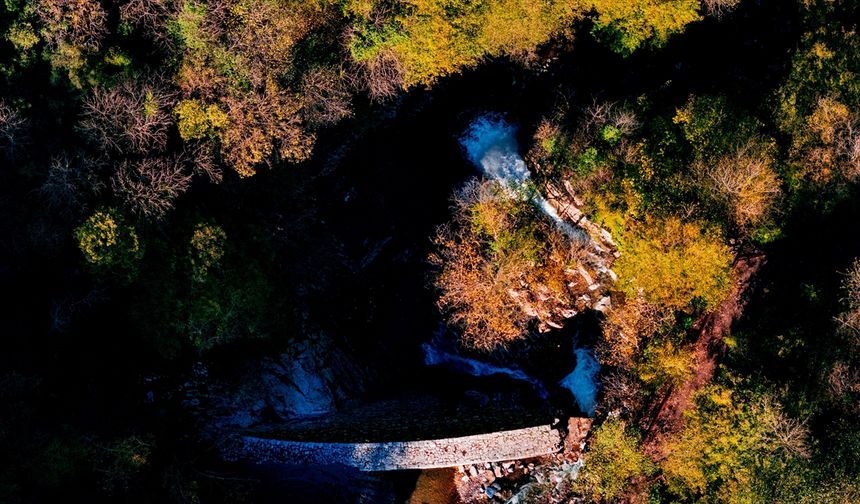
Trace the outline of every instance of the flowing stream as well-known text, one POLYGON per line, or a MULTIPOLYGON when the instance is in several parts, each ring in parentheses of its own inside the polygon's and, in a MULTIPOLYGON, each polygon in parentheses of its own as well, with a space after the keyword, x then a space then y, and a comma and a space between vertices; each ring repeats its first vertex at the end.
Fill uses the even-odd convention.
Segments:
MULTIPOLYGON (((516 194, 522 191, 530 195, 531 200, 572 239, 587 239, 587 235, 562 219, 551 204, 537 192, 529 190, 530 173, 523 159, 518 152, 518 147, 515 136, 516 128, 496 114, 486 114, 474 119, 459 141, 465 150, 467 157, 490 178, 499 181, 516 194)), ((457 355, 440 349, 433 343, 422 344, 425 365, 447 365, 458 371, 476 376, 506 375, 513 379, 529 382, 544 399, 550 395, 542 382, 528 375, 521 370, 501 367, 457 355)), ((590 349, 575 348, 576 364, 574 370, 560 381, 560 385, 571 391, 580 410, 590 416, 594 416, 598 387, 596 381, 600 366, 590 349)))
POLYGON ((429 343, 424 343, 422 347, 424 352, 424 361, 426 365, 447 365, 459 372, 463 372, 475 376, 481 376, 504 375, 516 380, 520 380, 530 383, 542 398, 546 399, 549 395, 544 385, 538 380, 529 376, 521 370, 498 366, 475 360, 446 352, 429 343))
POLYGON ((527 194, 533 202, 571 239, 587 240, 585 233, 562 219, 552 205, 539 193, 529 186, 531 175, 523 159, 519 153, 516 138, 516 127, 496 114, 485 114, 474 119, 460 139, 460 143, 465 150, 469 160, 483 171, 486 176, 500 182, 515 194, 527 194))

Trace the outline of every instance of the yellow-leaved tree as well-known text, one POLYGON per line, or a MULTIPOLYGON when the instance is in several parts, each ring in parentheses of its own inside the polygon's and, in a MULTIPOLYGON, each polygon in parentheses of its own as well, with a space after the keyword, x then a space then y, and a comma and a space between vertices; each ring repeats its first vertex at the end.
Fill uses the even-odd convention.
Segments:
POLYGON ((554 37, 571 33, 575 21, 583 19, 590 11, 596 13, 594 34, 617 52, 627 55, 648 42, 661 46, 673 34, 679 32, 689 23, 699 19, 700 0, 492 0, 477 2, 466 0, 404 0, 400 2, 387 2, 368 0, 351 0, 345 9, 353 18, 350 47, 353 60, 366 67, 371 81, 368 87, 389 95, 394 87, 391 81, 405 88, 417 85, 428 85, 445 76, 475 65, 486 58, 506 55, 521 58, 533 54, 539 46, 548 42, 554 37))
POLYGON ((625 228, 614 230, 622 254, 613 267, 619 278, 618 287, 630 298, 641 296, 647 302, 667 309, 680 310, 690 308, 692 303, 698 303, 707 308, 713 307, 724 299, 730 288, 732 253, 717 234, 706 230, 699 223, 685 222, 677 217, 672 216, 664 218, 647 217, 643 222, 628 221, 625 228))
POLYGON ((688 24, 701 18, 699 11, 701 5, 699 0, 593 0, 593 7, 597 14, 594 25, 594 33, 615 51, 622 54, 629 54, 648 42, 658 46, 665 44, 671 35, 680 32, 688 24))
POLYGON ((687 413, 684 429, 669 441, 666 447, 667 458, 660 464, 672 493, 689 498, 707 494, 717 496, 721 502, 746 502, 752 497, 751 483, 757 471, 798 458, 808 457, 808 431, 805 421, 788 416, 777 401, 767 395, 740 392, 723 386, 713 385, 701 390, 696 399, 696 406, 687 413))
POLYGON ((114 208, 104 208, 96 211, 80 226, 74 231, 74 235, 87 263, 95 273, 100 274, 112 275, 123 279, 130 280, 137 274, 138 263, 143 255, 143 249, 134 226, 127 224, 121 213, 114 208))

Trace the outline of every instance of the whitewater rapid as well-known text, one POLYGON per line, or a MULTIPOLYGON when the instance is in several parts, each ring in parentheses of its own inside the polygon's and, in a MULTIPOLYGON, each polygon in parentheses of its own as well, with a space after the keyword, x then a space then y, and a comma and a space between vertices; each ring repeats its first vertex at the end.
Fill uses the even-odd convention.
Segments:
POLYGON ((429 343, 424 343, 422 347, 424 354, 424 363, 431 366, 448 365, 460 371, 473 376, 481 376, 504 375, 516 380, 529 382, 542 398, 546 399, 549 395, 544 385, 538 380, 528 375, 521 370, 497 366, 446 352, 429 343))
POLYGON ((516 137, 517 128, 497 114, 485 114, 474 119, 459 140, 469 160, 483 171, 484 175, 501 183, 515 195, 529 197, 568 237, 581 240, 587 239, 585 233, 562 219, 554 207, 540 194, 530 186, 531 175, 525 162, 519 153, 516 137))
POLYGON ((559 382, 561 386, 571 391, 580 410, 589 416, 593 416, 595 412, 598 389, 597 378, 600 368, 599 362, 595 358, 592 351, 586 348, 576 348, 574 351, 576 358, 576 364, 574 370, 559 382))

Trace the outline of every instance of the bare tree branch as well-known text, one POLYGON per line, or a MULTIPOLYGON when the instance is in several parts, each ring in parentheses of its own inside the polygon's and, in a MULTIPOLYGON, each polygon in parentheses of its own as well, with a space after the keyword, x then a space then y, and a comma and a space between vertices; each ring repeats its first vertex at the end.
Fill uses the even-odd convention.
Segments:
POLYGON ((727 14, 740 4, 740 0, 703 0, 703 4, 705 8, 706 13, 717 18, 720 18, 727 14))
POLYGON ((145 158, 136 162, 126 161, 122 163, 112 179, 112 186, 115 193, 124 199, 125 204, 138 214, 146 217, 158 219, 163 217, 168 211, 172 209, 176 198, 188 189, 192 177, 184 169, 182 160, 178 157, 161 157, 157 158, 145 158))
POLYGON ((332 67, 318 67, 311 70, 303 77, 301 94, 304 101, 303 112, 309 123, 316 125, 331 124, 351 115, 351 95, 344 82, 332 67))
POLYGON ((84 210, 89 199, 99 194, 104 186, 98 174, 100 163, 93 159, 81 156, 74 156, 65 153, 52 159, 46 180, 41 187, 40 191, 45 198, 49 206, 56 208, 84 210))
POLYGON ((159 78, 154 78, 147 81, 124 80, 110 88, 96 88, 83 102, 82 118, 77 127, 89 138, 105 151, 123 154, 147 154, 154 150, 163 150, 167 143, 169 127, 174 123, 170 112, 175 102, 175 94, 169 91, 159 78))
POLYGON ((26 146, 29 142, 28 127, 28 121, 21 115, 19 111, 9 106, 0 98, 0 149, 8 159, 14 159, 20 150, 26 146))

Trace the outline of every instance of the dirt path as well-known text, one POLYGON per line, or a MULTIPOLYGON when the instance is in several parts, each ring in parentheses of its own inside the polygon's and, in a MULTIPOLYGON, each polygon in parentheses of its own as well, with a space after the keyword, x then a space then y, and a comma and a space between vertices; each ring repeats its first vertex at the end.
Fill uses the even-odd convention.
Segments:
POLYGON ((730 333, 731 325, 742 313, 746 300, 744 296, 749 286, 751 278, 764 263, 766 258, 762 255, 737 257, 733 269, 734 287, 726 299, 719 305, 715 311, 699 319, 693 327, 700 334, 694 346, 695 362, 693 376, 680 386, 667 390, 661 401, 657 401, 643 421, 646 431, 644 442, 645 451, 654 461, 664 459, 664 440, 683 426, 683 412, 689 407, 695 392, 710 381, 715 372, 718 359, 724 351, 723 338, 730 333))

